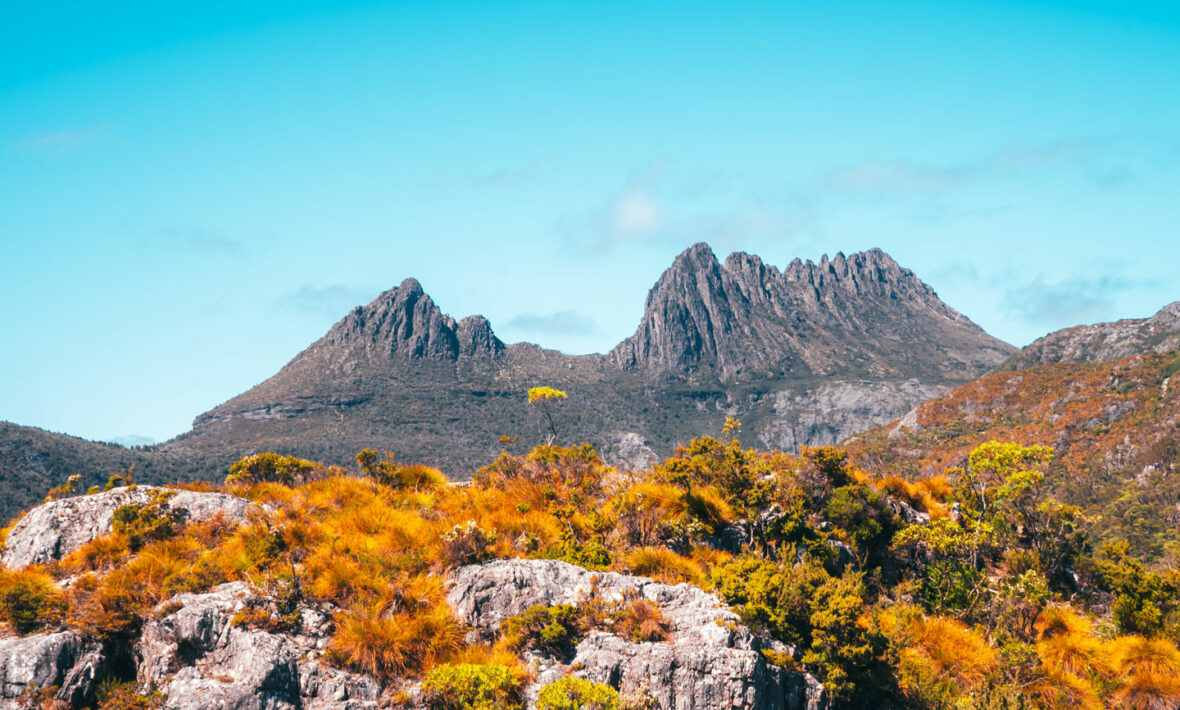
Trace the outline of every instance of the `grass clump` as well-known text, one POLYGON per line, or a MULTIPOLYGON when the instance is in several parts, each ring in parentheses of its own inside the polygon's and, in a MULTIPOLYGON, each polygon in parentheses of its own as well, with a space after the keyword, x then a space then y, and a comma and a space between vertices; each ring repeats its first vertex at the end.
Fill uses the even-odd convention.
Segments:
POLYGON ((0 620, 8 624, 17 634, 26 635, 38 630, 59 624, 63 619, 68 607, 66 598, 56 586, 52 577, 39 566, 34 566, 19 570, 0 569, 0 620))

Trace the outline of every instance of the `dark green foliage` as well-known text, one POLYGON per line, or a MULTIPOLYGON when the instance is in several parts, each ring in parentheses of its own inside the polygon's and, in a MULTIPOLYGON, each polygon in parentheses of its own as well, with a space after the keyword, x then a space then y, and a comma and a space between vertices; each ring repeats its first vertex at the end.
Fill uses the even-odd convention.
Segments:
POLYGON ((150 503, 123 505, 113 512, 111 524, 113 531, 127 536, 129 548, 133 553, 152 541, 167 539, 172 536, 182 520, 182 512, 169 507, 167 501, 172 494, 167 492, 157 492, 150 503))
POLYGON ((1111 612, 1120 632, 1154 636, 1163 634, 1180 640, 1180 572, 1172 568, 1162 572, 1145 569, 1141 561, 1131 555, 1128 543, 1122 540, 1115 540, 1105 544, 1090 563, 1091 571, 1102 588, 1114 594, 1111 612))
POLYGON ((544 654, 563 659, 571 658, 576 645, 586 633, 586 626, 581 613, 577 607, 567 604, 553 606, 535 605, 521 613, 504 621, 501 625, 500 632, 507 646, 518 651, 532 649, 544 654))
POLYGON ((246 457, 233 464, 226 479, 226 483, 235 483, 252 484, 268 482, 291 484, 301 481, 317 467, 316 463, 291 456, 286 456, 271 452, 267 452, 246 457))

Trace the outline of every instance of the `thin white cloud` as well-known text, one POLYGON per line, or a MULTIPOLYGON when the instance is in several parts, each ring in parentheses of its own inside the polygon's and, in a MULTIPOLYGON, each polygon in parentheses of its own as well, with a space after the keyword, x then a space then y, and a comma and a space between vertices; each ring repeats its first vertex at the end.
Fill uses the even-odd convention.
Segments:
POLYGON ((305 284, 297 289, 281 294, 274 299, 273 308, 277 312, 300 316, 310 316, 332 318, 341 318, 352 309, 371 300, 372 294, 366 291, 341 284, 331 284, 324 286, 305 284))
POLYGON ((27 137, 12 144, 11 148, 18 151, 42 154, 63 154, 75 152, 87 146, 102 136, 105 132, 105 127, 101 125, 94 125, 87 128, 63 130, 40 134, 27 137))
POLYGON ((1116 311, 1116 301, 1121 295, 1142 285, 1120 275, 1106 275, 1095 278, 1076 278, 1053 282, 1040 275, 1027 284, 1009 287, 1005 292, 1001 302, 1002 310, 1031 324, 1061 327, 1094 322, 1108 317, 1116 311))
POLYGON ((574 310, 560 310, 549 314, 522 313, 509 320, 506 326, 522 331, 532 333, 546 333, 568 335, 592 335, 596 330, 595 324, 592 319, 574 310))

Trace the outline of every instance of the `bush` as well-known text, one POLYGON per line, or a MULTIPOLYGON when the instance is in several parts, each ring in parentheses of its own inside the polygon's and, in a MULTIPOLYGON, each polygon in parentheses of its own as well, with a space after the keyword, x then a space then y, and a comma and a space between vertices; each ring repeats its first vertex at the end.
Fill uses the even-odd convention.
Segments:
POLYGON ((254 484, 268 482, 289 485, 304 480, 313 471, 319 468, 319 464, 294 457, 281 455, 271 452, 267 452, 246 457, 233 464, 226 479, 226 483, 254 484))
POLYGON ((537 710, 618 710, 620 706, 620 698, 618 692, 610 686, 570 676, 566 676, 542 689, 538 697, 537 710))
POLYGON ((355 456, 363 474, 380 484, 396 489, 431 490, 439 488, 447 483, 446 477, 437 469, 418 464, 402 465, 394 463, 393 454, 387 452, 384 460, 379 460, 375 449, 364 449, 355 456))
POLYGON ((478 525, 474 520, 468 520, 466 524, 457 524, 442 534, 443 553, 446 560, 452 565, 463 565, 472 564, 489 559, 492 555, 491 547, 497 538, 495 531, 485 530, 478 525))
POLYGON ((183 519, 181 511, 172 510, 168 507, 167 500, 173 494, 165 492, 157 492, 150 503, 125 505, 116 509, 112 516, 111 526, 113 531, 126 537, 129 549, 134 553, 150 542, 167 539, 172 536, 176 528, 183 519))
POLYGON ((530 649, 565 660, 572 657, 575 646, 585 633, 586 628, 580 612, 576 606, 565 604, 552 606, 536 605, 504 621, 500 627, 503 644, 517 652, 530 649))
POLYGON ((521 707, 522 675, 518 669, 497 663, 481 664, 462 663, 458 664, 441 664, 430 671, 422 686, 422 696, 426 706, 432 710, 513 710, 521 707))
POLYGON ((42 628, 57 624, 63 619, 67 606, 64 595, 55 585, 52 578, 37 566, 18 571, 0 570, 0 620, 8 623, 18 634, 25 635, 42 628))

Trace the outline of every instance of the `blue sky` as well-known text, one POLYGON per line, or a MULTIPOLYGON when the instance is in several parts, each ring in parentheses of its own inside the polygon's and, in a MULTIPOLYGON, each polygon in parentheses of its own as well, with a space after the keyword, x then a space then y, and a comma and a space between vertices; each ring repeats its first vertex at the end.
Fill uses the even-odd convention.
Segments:
POLYGON ((1150 314, 1180 293, 1180 7, 1171 2, 587 3, 47 2, 4 5, 0 49, 0 418, 101 440, 135 433, 162 439, 187 430, 193 416, 264 380, 353 306, 413 275, 451 315, 485 314, 500 336, 580 353, 606 350, 635 329, 647 290, 678 251, 703 239, 720 254, 748 250, 775 264, 880 246, 932 285, 945 300, 997 336, 1019 345, 1062 326, 1150 314))

